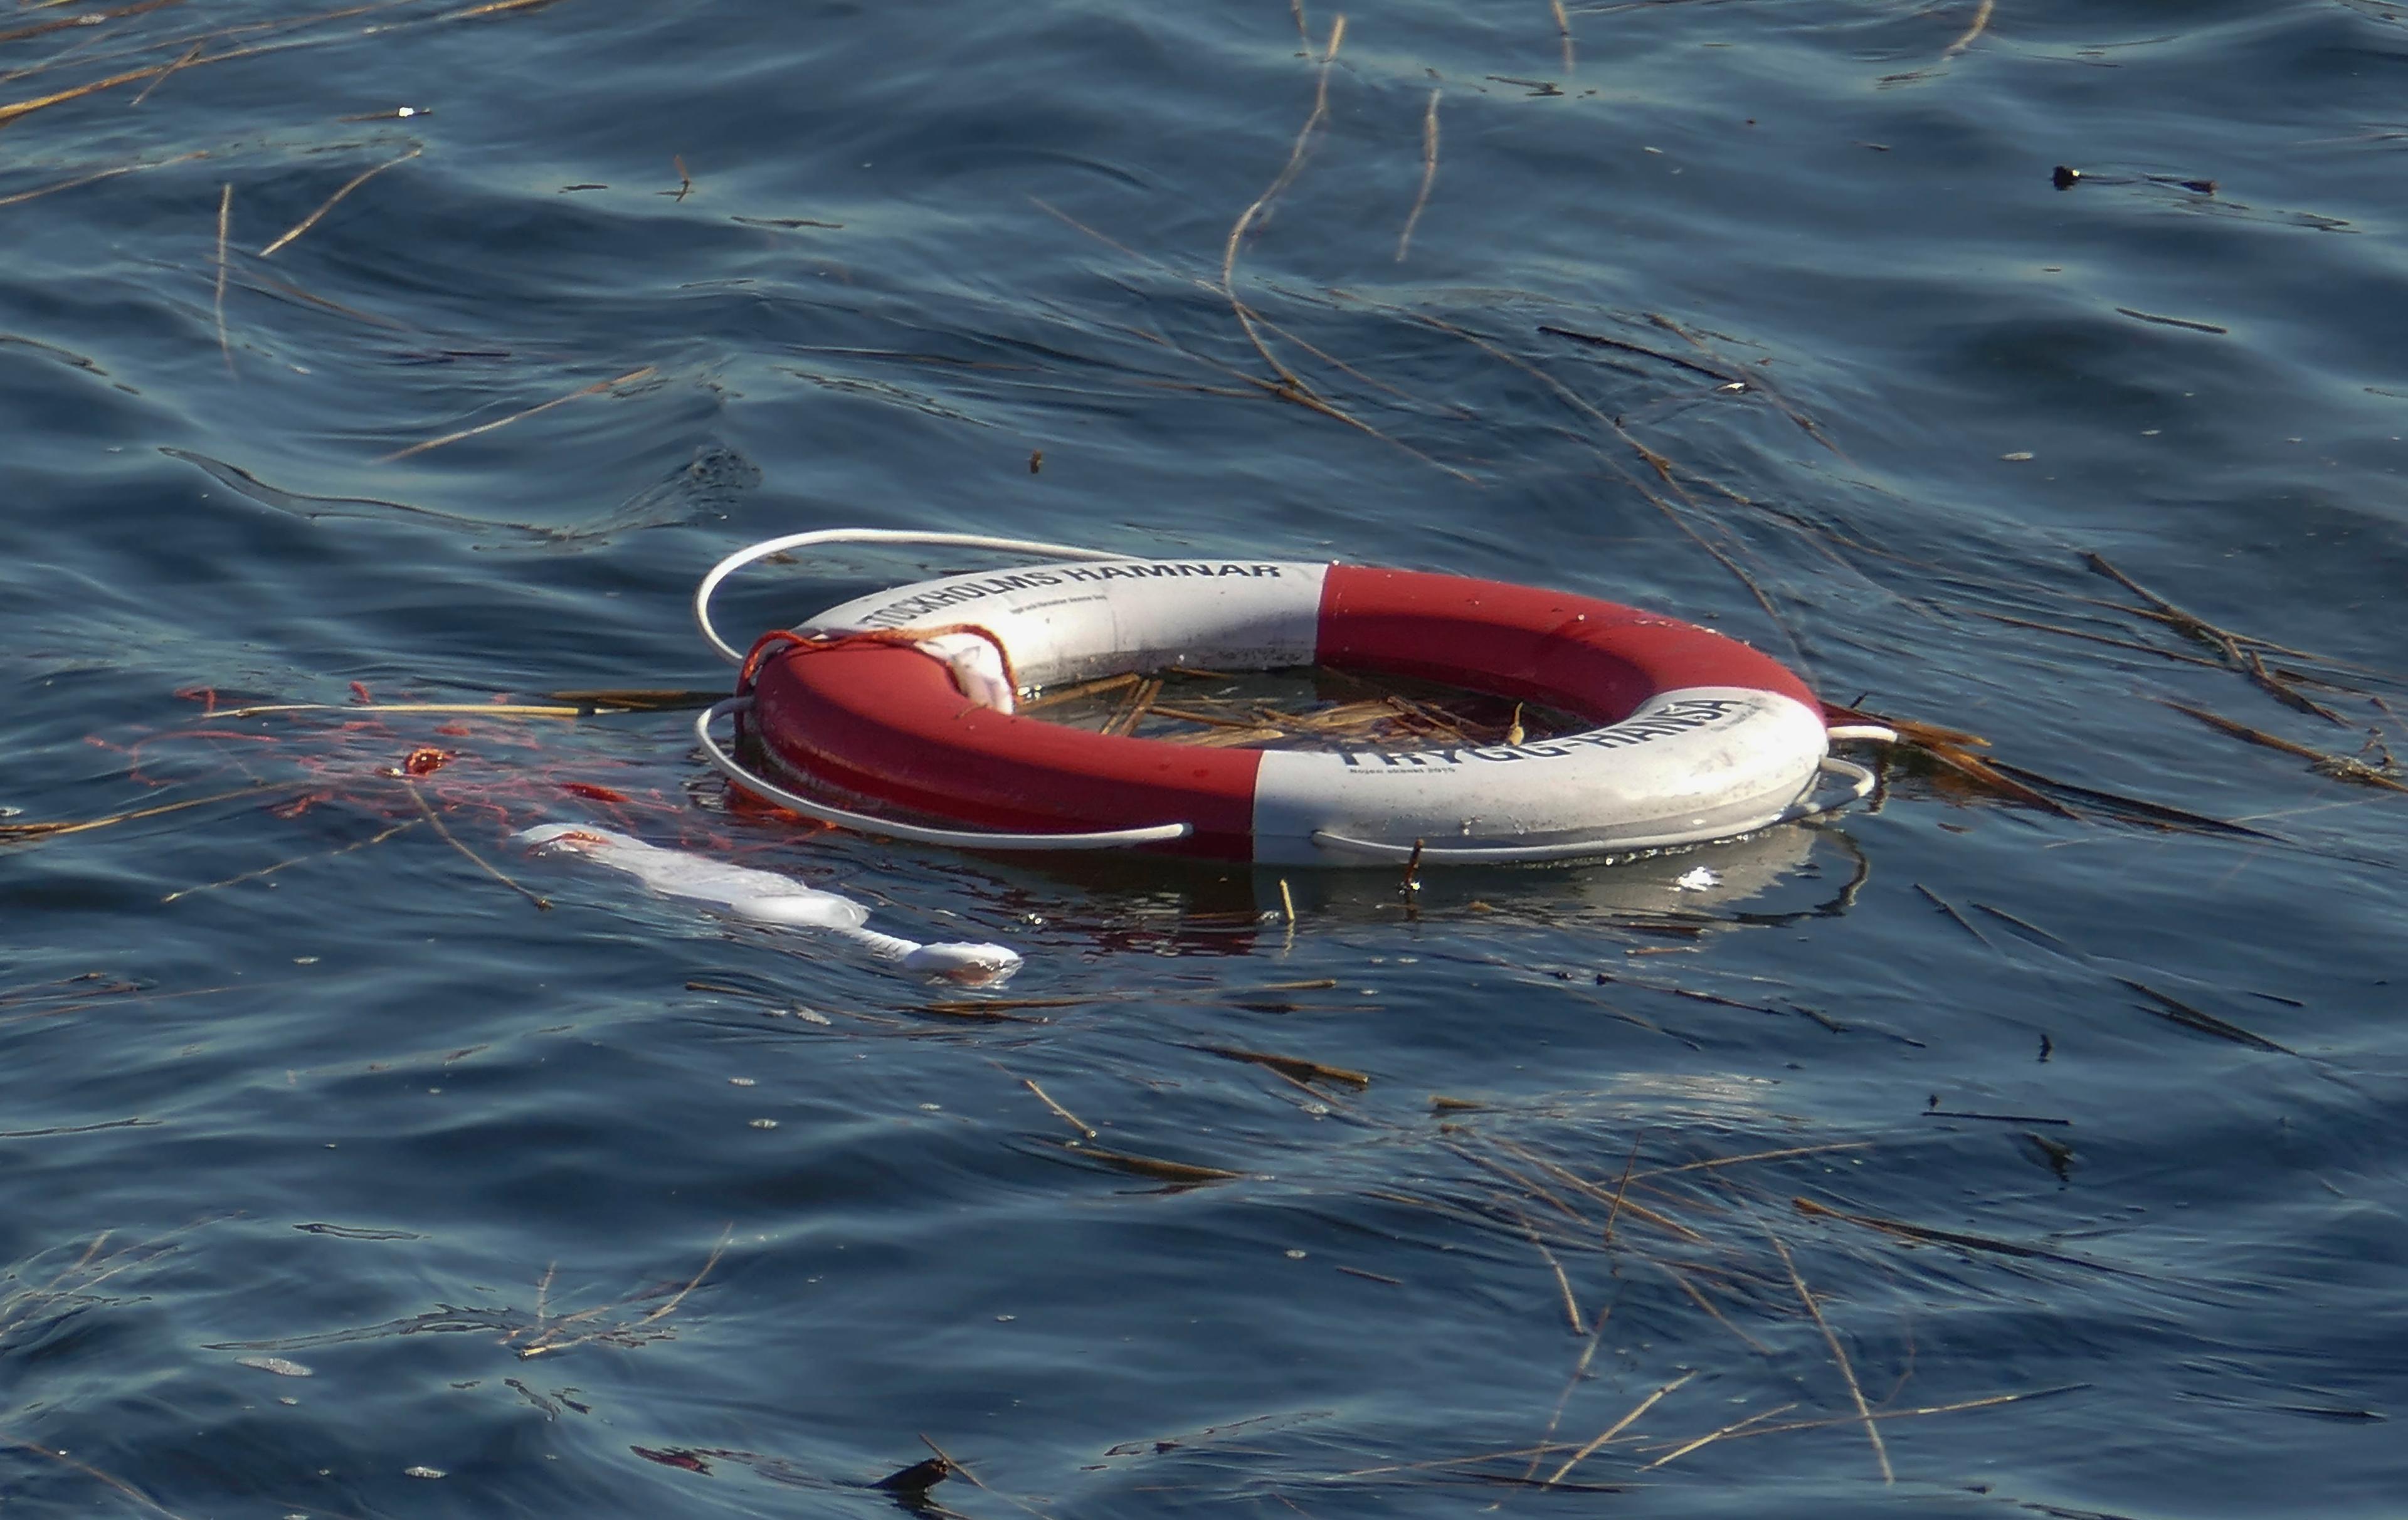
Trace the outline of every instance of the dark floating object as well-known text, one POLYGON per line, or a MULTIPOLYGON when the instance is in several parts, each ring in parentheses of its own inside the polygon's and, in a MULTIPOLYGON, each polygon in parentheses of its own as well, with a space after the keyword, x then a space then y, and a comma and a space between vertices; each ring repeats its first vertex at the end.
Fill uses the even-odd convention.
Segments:
POLYGON ((951 1475, 953 1470, 953 1465, 941 1456, 933 1456, 905 1468, 871 1484, 873 1488, 906 1495, 922 1495, 951 1475))
MULTIPOLYGON (((2131 183, 2143 181, 2174 186, 2203 195, 2214 195, 2219 188, 2217 181, 2210 179, 2197 179, 2168 175, 2144 175, 2137 177, 2111 177, 2098 182, 2112 183, 2131 183)), ((2052 181, 2058 190, 2070 189, 2078 182, 2098 178, 2068 165, 2058 165, 2052 169, 2052 181)))
POLYGON ((2126 307, 2116 307, 2115 310, 2120 314, 2151 323, 2213 335, 2227 335, 2230 330, 2221 325, 2187 319, 2151 313, 2126 307))

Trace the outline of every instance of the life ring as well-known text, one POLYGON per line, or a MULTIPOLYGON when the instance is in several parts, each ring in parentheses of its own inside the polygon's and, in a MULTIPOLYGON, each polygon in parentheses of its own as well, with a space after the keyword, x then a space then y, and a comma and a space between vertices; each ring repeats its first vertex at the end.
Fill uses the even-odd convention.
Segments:
POLYGON ((763 640, 744 662, 740 693, 696 724, 708 753, 742 785, 814 815, 901 837, 1010 848, 1069 848, 1134 843, 1268 865, 1348 865, 1409 858, 1498 863, 1624 854, 1728 839, 1826 810, 1811 799, 1820 775, 1842 774, 1864 796, 1871 773, 1828 755, 1828 735, 1813 693, 1782 664, 1739 641, 1689 624, 1582 595, 1457 576, 1341 565, 1188 555, 1139 558, 1011 540, 837 530, 768 541, 722 562, 696 595, 705 636, 734 658, 709 621, 710 595, 733 568, 779 550, 834 539, 968 543, 1052 552, 1046 562, 920 581, 849 601, 763 640), (1442 681, 1593 718, 1598 727, 1529 743, 1441 746, 1408 753, 1207 749, 1075 730, 1009 711, 1012 692, 1145 668, 1258 669, 1318 665, 1442 681), (748 771, 710 738, 710 722, 733 711, 783 777, 964 826, 916 825, 831 806, 748 771), (981 687, 964 647, 988 658, 987 702, 973 699, 981 687))

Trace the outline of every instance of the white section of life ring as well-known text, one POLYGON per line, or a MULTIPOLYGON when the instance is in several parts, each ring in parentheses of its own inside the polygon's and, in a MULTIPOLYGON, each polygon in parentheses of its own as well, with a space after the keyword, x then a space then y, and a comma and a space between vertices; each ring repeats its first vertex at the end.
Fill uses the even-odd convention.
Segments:
POLYGON ((1202 557, 1039 564, 921 581, 852 600, 812 617, 805 631, 908 630, 969 624, 996 638, 1023 687, 1035 688, 1124 672, 1190 665, 1206 669, 1259 669, 1312 665, 1316 657, 1325 564, 1202 557))
POLYGON ((1784 820, 1813 785, 1826 753, 1820 717, 1786 695, 1749 688, 1713 687, 1661 692, 1627 719, 1581 733, 1515 745, 1462 745, 1406 753, 1268 752, 1255 785, 1254 836, 1257 863, 1297 864, 1384 860, 1419 839, 1428 851, 1460 859, 1513 860, 1635 852, 1744 834, 1784 820))

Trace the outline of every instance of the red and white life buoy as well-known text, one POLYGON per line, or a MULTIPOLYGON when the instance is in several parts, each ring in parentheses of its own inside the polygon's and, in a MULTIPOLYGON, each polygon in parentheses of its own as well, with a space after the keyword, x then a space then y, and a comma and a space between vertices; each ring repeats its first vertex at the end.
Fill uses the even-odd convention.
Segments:
MULTIPOLYGON (((1050 545, 1009 544, 1055 553, 1049 562, 921 581, 843 603, 755 647, 738 699, 713 710, 736 710, 782 779, 749 774, 696 726, 711 754, 742 784, 810 814, 904 837, 1024 849, 1135 843, 1274 865, 1357 864, 1405 858, 1500 862, 1609 855, 1727 839, 1824 810, 1810 799, 1819 775, 1836 770, 1869 787, 1870 774, 1827 756, 1827 730, 1813 694, 1783 665, 1736 640, 1677 620, 1570 594, 1454 576, 1337 565, 1193 556, 1130 558, 1050 545), (1127 671, 1167 668, 1255 669, 1316 665, 1440 680, 1594 718, 1587 731, 1523 744, 1440 746, 1413 752, 1208 749, 1069 729, 1010 711, 1013 693, 1127 671), (838 808, 778 783, 808 783, 962 826, 913 825, 838 808)), ((705 635, 734 657, 709 623, 709 596, 728 572, 752 558, 831 537, 797 534, 724 560, 696 595, 705 635)), ((874 538, 994 545, 1009 541, 882 533, 874 538)))

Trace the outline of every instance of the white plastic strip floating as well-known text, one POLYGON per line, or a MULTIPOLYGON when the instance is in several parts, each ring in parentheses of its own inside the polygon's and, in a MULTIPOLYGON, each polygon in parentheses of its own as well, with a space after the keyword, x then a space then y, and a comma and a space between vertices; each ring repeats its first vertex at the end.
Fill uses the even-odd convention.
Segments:
POLYGON ((633 876, 661 895, 703 903, 746 922, 781 928, 820 931, 907 971, 982 983, 1003 980, 1022 964, 1020 954, 999 944, 962 942, 924 944, 867 928, 868 910, 849 897, 810 886, 786 875, 656 846, 607 829, 582 824, 551 824, 523 830, 515 837, 520 843, 541 853, 574 854, 633 876))

